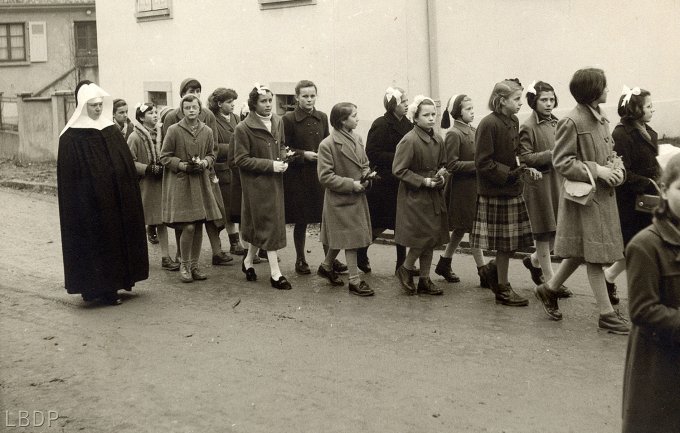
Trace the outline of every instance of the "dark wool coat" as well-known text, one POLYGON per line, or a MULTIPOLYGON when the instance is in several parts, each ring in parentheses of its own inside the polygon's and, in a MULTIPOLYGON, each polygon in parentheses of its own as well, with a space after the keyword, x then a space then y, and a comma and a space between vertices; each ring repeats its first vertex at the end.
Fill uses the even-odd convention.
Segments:
POLYGON ((118 127, 119 131, 123 134, 125 140, 127 141, 129 137, 132 133, 134 129, 133 122, 128 118, 127 118, 125 123, 122 128, 118 125, 118 124, 114 119, 114 125, 118 127))
POLYGON ((634 237, 628 245, 626 251, 626 260, 629 295, 629 311, 632 324, 625 365, 623 387, 623 433, 663 433, 680 431, 680 375, 677 370, 680 365, 680 260, 680 234, 677 227, 667 218, 661 217, 634 237))
MULTIPOLYGON (((218 130, 215 116, 207 107, 203 106, 199 114, 198 119, 211 129, 213 136, 214 149, 213 150, 213 155, 216 156, 218 152, 217 146, 218 140, 218 130)), ((213 190, 213 194, 220 210, 221 217, 213 222, 219 227, 223 227, 225 222, 224 216, 226 212, 225 206, 219 184, 211 182, 210 185, 213 190)), ((179 122, 185 117, 180 107, 169 112, 166 116, 162 124, 163 137, 165 137, 170 126, 179 122)), ((212 165, 209 169, 211 178, 217 176, 212 165)))
POLYGON ((533 234, 539 234, 555 232, 561 187, 560 178, 558 174, 554 172, 552 164, 552 151, 555 145, 555 131, 558 119, 551 115, 550 119, 539 119, 535 110, 519 129, 519 149, 520 161, 528 166, 536 169, 543 174, 541 179, 524 183, 523 195, 529 215, 533 234))
POLYGON ((455 119, 452 127, 447 131, 444 142, 447 154, 447 168, 451 174, 445 189, 445 200, 447 204, 448 220, 448 228, 452 230, 456 229, 471 232, 476 213, 477 191, 476 169, 474 160, 475 150, 475 137, 476 129, 465 123, 455 119))
POLYGON ((285 215, 282 173, 274 173, 272 161, 285 158, 284 126, 279 116, 272 115, 272 132, 268 129, 255 113, 251 114, 235 128, 234 143, 235 161, 240 170, 240 175, 243 193, 242 202, 240 231, 243 239, 257 247, 270 251, 275 251, 286 247, 285 215))
POLYGON ((360 180, 362 176, 368 174, 370 170, 361 139, 358 135, 333 129, 331 135, 323 140, 319 146, 319 155, 317 167, 319 183, 325 188, 325 195, 323 205, 323 217, 321 226, 320 239, 322 243, 332 249, 354 249, 368 246, 371 242, 370 214, 365 192, 353 193, 353 184, 355 180, 360 180))
POLYGON ((395 237, 395 243, 408 247, 421 248, 432 248, 447 243, 449 239, 447 210, 442 189, 435 189, 424 186, 424 178, 432 178, 441 166, 446 164, 447 153, 441 138, 436 134, 432 137, 419 127, 414 127, 411 132, 407 133, 397 146, 393 164, 393 175, 401 181, 398 189, 395 237))
POLYGON ((634 125, 618 124, 612 134, 614 141, 614 149, 623 160, 627 175, 625 182, 616 188, 617 203, 624 245, 628 243, 633 236, 652 222, 652 214, 635 211, 635 199, 638 194, 659 194, 649 179, 657 181, 661 173, 661 169, 656 158, 658 156, 657 133, 647 125, 646 129, 650 137, 645 137, 634 125))
POLYGON ((328 119, 326 114, 317 110, 309 114, 296 105, 296 109, 283 115, 283 119, 286 145, 297 154, 284 175, 286 223, 320 223, 322 215, 324 192, 318 179, 316 161, 308 161, 304 159, 304 151, 318 152, 319 143, 329 135, 328 119))
POLYGON ((590 263, 611 263, 623 258, 623 245, 614 188, 597 178, 596 165, 606 165, 608 157, 614 149, 606 117, 586 105, 578 104, 571 112, 558 121, 553 159, 553 167, 563 178, 584 182, 590 182, 585 166, 588 166, 595 180, 597 188, 592 201, 586 207, 563 197, 563 190, 560 198, 555 245, 555 254, 561 258, 579 257, 590 263))
MULTIPOLYGON (((239 121, 237 117, 231 112, 228 118, 220 114, 216 115, 217 143, 217 149, 216 160, 214 168, 219 181, 219 186, 224 206, 225 211, 224 215, 225 223, 231 222, 232 190, 232 169, 230 165, 230 155, 233 162, 233 136, 235 128, 239 121)), ((238 197, 239 205, 239 210, 241 196, 239 183, 238 197)))
POLYGON ((161 155, 161 162, 164 166, 162 194, 162 209, 163 222, 167 224, 190 223, 196 221, 215 221, 223 218, 215 196, 215 190, 212 185, 209 169, 204 170, 197 174, 190 174, 179 170, 179 162, 189 162, 193 156, 207 160, 210 168, 214 162, 214 146, 212 130, 202 122, 198 121, 198 128, 194 136, 185 118, 170 127, 164 139, 161 155))
POLYGON ((523 183, 520 177, 512 183, 508 183, 508 174, 510 170, 518 166, 516 158, 519 145, 519 123, 515 114, 510 117, 500 113, 492 112, 481 120, 477 128, 475 161, 477 171, 478 193, 485 196, 515 197, 522 194, 523 183))
POLYGON ((160 126, 156 128, 155 135, 152 139, 151 133, 143 126, 134 122, 134 130, 128 139, 128 145, 134 160, 136 169, 139 179, 142 202, 144 209, 145 225, 159 225, 163 223, 162 218, 162 177, 157 177, 145 174, 146 169, 149 164, 160 163, 161 144, 160 140, 161 134, 160 126))
POLYGON ((392 172, 392 166, 397 145, 406 134, 413 129, 413 124, 404 116, 400 121, 391 113, 386 113, 374 121, 367 135, 366 151, 371 166, 375 168, 381 179, 374 182, 372 187, 367 193, 371 217, 372 227, 377 228, 395 229, 396 219, 397 197, 399 188, 399 180, 395 178, 392 172))
POLYGON ((66 290, 70 293, 80 293, 95 296, 122 289, 128 290, 137 282, 147 278, 149 268, 143 210, 138 180, 132 155, 117 126, 112 125, 101 130, 70 128, 60 136, 57 163, 57 177, 59 209, 66 290))

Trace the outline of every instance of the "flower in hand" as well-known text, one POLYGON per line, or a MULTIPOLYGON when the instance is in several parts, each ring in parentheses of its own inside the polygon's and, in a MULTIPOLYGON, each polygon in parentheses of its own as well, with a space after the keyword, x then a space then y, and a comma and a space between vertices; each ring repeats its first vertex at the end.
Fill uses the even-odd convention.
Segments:
POLYGON ((283 160, 284 163, 289 163, 295 158, 296 154, 295 152, 291 150, 288 146, 285 146, 285 156, 283 160))
POLYGON ((376 180, 380 179, 380 177, 377 173, 377 172, 374 167, 367 173, 361 176, 360 181, 362 183, 369 181, 376 180))

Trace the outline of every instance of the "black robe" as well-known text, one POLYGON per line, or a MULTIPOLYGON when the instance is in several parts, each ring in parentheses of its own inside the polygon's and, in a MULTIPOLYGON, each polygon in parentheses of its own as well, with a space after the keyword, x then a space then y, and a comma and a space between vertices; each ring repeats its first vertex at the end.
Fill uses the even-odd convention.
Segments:
POLYGON ((138 180, 132 155, 119 129, 114 124, 101 130, 70 128, 60 137, 57 164, 57 182, 66 292, 95 296, 111 293, 121 289, 130 290, 134 283, 147 278, 149 269, 143 210, 138 180))

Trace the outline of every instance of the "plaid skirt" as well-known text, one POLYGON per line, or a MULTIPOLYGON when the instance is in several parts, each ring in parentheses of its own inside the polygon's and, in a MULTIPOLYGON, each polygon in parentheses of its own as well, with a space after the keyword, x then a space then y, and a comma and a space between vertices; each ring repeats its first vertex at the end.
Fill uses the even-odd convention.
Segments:
POLYGON ((532 230, 524 199, 521 195, 514 197, 490 197, 478 195, 477 202, 477 210, 470 238, 470 247, 506 252, 510 252, 527 248, 533 246, 532 230))

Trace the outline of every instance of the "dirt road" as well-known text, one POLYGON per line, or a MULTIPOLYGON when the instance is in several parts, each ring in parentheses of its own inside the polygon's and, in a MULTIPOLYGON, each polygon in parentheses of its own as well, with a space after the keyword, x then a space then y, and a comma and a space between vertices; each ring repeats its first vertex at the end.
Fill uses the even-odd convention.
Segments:
MULTIPOLYGON (((212 268, 206 265, 209 281, 181 284, 176 273, 162 272, 158 247, 151 247, 151 279, 136 286, 119 307, 90 307, 64 290, 56 198, 0 189, 0 370, 0 430, 10 432, 254 432, 594 432, 607 433, 620 431, 621 384, 626 338, 597 332, 597 316, 583 268, 567 283, 577 296, 560 304, 566 318, 560 323, 548 321, 533 296, 527 309, 495 306, 491 292, 479 288, 473 258, 456 254, 454 263, 463 283, 450 284, 434 279, 446 289, 443 297, 406 297, 400 294, 392 275, 394 248, 381 245, 370 248, 374 273, 367 278, 377 296, 367 299, 350 296, 345 288, 333 289, 316 276, 295 277, 292 244, 282 254, 282 269, 295 288, 283 293, 269 287, 266 263, 257 266, 259 282, 247 283, 238 266, 212 268), (49 427, 18 427, 21 411, 59 414, 49 427)), ((520 293, 531 297, 529 276, 518 260, 511 261, 511 282, 520 293)), ((317 268, 322 253, 317 239, 308 238, 310 267, 317 268)), ((206 242, 203 262, 210 262, 206 242)))

